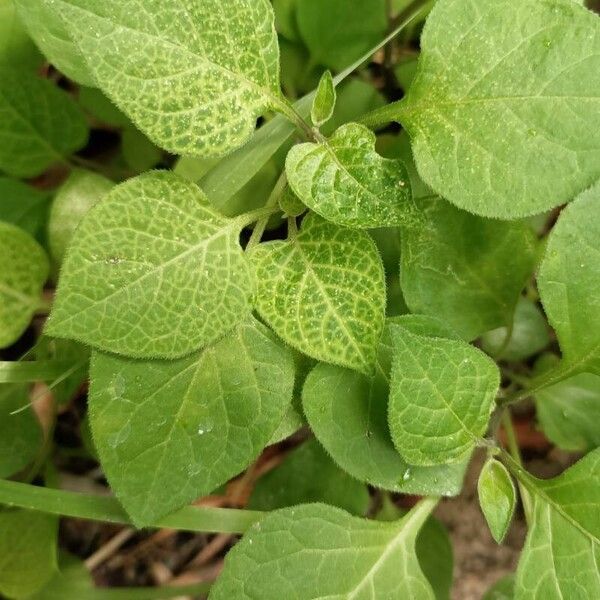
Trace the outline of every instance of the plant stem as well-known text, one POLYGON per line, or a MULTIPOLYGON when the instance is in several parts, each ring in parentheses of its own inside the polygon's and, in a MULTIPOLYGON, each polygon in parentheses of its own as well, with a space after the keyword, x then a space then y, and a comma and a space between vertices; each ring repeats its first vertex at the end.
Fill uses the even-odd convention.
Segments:
POLYGON ((502 424, 507 436, 507 442, 511 456, 520 466, 522 463, 519 447, 511 417, 510 410, 507 409, 503 411, 502 418, 502 424))
MULTIPOLYGON (((0 480, 0 503, 7 505, 59 515, 83 519, 109 522, 135 526, 115 498, 103 496, 91 495, 47 488, 6 480, 0 480)), ((258 511, 206 507, 187 506, 146 526, 150 528, 166 528, 190 531, 218 533, 243 533, 252 525, 261 519, 266 513, 258 511)))
POLYGON ((259 243, 269 222, 269 218, 273 213, 277 211, 277 205, 287 183, 287 178, 284 170, 279 177, 267 201, 263 210, 269 210, 271 211, 267 217, 258 221, 252 233, 249 241, 245 250, 249 250, 259 243))
POLYGON ((73 362, 64 360, 45 360, 41 361, 0 361, 0 383, 23 383, 41 381, 51 381, 61 376, 73 367, 73 362))
POLYGON ((298 233, 297 223, 295 217, 288 217, 288 241, 292 243, 295 239, 298 233))

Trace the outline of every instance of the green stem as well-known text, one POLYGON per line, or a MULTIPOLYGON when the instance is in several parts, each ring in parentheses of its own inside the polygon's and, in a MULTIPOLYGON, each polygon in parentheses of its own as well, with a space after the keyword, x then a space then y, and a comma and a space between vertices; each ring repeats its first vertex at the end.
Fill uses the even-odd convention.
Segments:
POLYGON ((288 240, 289 242, 293 242, 297 236, 298 232, 297 224, 296 219, 295 217, 288 217, 288 240))
POLYGON ((508 409, 503 411, 502 418, 502 424, 507 436, 507 441, 510 453, 514 460, 520 465, 522 464, 519 448, 510 412, 508 409))
POLYGON ((278 203, 287 183, 287 178, 284 170, 280 175, 267 201, 263 210, 269 210, 271 211, 267 217, 258 221, 252 233, 249 241, 245 250, 249 250, 259 243, 269 222, 269 217, 278 210, 278 203))
MULTIPOLYGON (((0 504, 76 518, 108 522, 135 526, 114 497, 83 494, 47 488, 6 480, 0 480, 0 504)), ((167 528, 179 530, 216 533, 243 533, 252 525, 261 519, 266 513, 257 511, 187 506, 148 525, 149 528, 167 528)))

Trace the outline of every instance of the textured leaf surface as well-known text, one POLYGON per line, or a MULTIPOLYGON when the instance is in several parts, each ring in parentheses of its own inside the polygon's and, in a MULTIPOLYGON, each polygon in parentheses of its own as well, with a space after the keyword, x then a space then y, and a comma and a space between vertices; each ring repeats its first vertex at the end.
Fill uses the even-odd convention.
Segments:
POLYGON ((90 420, 95 444, 112 488, 136 524, 145 525, 211 491, 237 474, 252 462, 267 443, 282 419, 291 401, 294 381, 294 369, 292 355, 260 324, 250 321, 204 351, 177 361, 136 361, 99 353, 93 356, 91 368, 90 420))
POLYGON ((6 67, 0 67, 0 170, 16 177, 32 177, 38 175, 54 162, 64 162, 66 156, 82 147, 87 139, 87 128, 83 115, 77 106, 67 94, 48 81, 31 74, 6 67))
POLYGON ((383 268, 375 245, 366 233, 340 228, 311 213, 304 219, 300 233, 292 242, 277 241, 259 245, 251 254, 251 261, 256 266, 257 286, 256 308, 269 325, 288 343, 314 358, 369 373, 374 365, 378 341, 384 324, 385 288, 383 268))
POLYGON ((370 503, 370 497, 366 486, 352 478, 336 466, 316 440, 311 439, 292 451, 278 467, 260 478, 253 490, 249 503, 248 508, 268 511, 304 503, 321 502, 338 507, 356 515, 364 515, 370 503))
POLYGON ((294 146, 287 156, 286 171, 290 186, 304 204, 330 221, 351 227, 366 228, 398 225, 414 219, 414 214, 408 174, 401 161, 384 159, 375 152, 375 135, 362 125, 351 123, 339 128, 330 140, 317 143, 307 143, 294 146))
POLYGON ((185 0, 50 0, 55 12, 61 16, 83 55, 97 83, 152 141, 172 153, 195 155, 220 155, 241 146, 254 130, 257 118, 268 109, 280 106, 283 100, 279 88, 279 54, 271 4, 266 0, 205 0, 199 2, 185 0))
POLYGON ((48 194, 15 179, 0 176, 0 220, 16 225, 37 239, 41 238, 42 230, 45 226, 50 198, 48 194))
POLYGON ((44 250, 31 236, 19 228, 11 224, 0 222, 0 298, 0 348, 7 347, 18 339, 28 326, 32 317, 41 304, 41 292, 49 272, 49 266, 48 259, 44 250))
POLYGON ((242 540, 227 556, 223 573, 211 591, 210 600, 255 600, 280 600, 283 596, 300 600, 323 598, 334 600, 375 600, 391 598, 413 598, 421 600, 433 600, 435 596, 419 565, 415 550, 415 542, 420 529, 436 502, 426 499, 401 520, 391 523, 374 522, 352 517, 342 510, 317 504, 284 509, 271 514, 249 529, 242 540))
POLYGON ((521 480, 533 498, 533 518, 518 567, 515 600, 544 600, 550 598, 596 598, 600 596, 600 511, 600 450, 595 450, 557 478, 543 481, 524 474, 521 480))
POLYGON ((499 372, 494 362, 477 349, 461 341, 420 337, 396 326, 391 332, 394 349, 390 388, 389 423, 394 444, 404 459, 411 464, 424 466, 456 462, 465 458, 485 432, 500 382, 499 372))
POLYGON ((417 75, 406 98, 397 109, 397 117, 411 134, 416 161, 422 178, 437 192, 458 206, 481 215, 514 218, 538 213, 568 201, 600 177, 600 23, 598 16, 569 0, 502 0, 479 2, 468 0, 445 0, 438 2, 428 18, 421 41, 422 53, 417 75))
POLYGON ((55 303, 47 328, 49 335, 77 339, 100 349, 136 357, 178 357, 209 344, 239 323, 249 312, 249 302, 253 290, 252 275, 238 242, 240 223, 216 213, 197 186, 166 172, 151 172, 117 186, 83 218, 64 263, 55 303))
POLYGON ((330 71, 326 71, 322 76, 319 82, 313 102, 311 110, 311 117, 312 123, 316 126, 320 126, 331 118, 333 114, 336 102, 336 92, 332 76, 330 71))
POLYGON ((402 239, 401 284, 405 299, 412 312, 427 314, 441 318, 469 341, 487 331, 512 322, 516 303, 527 279, 532 275, 535 263, 535 237, 526 223, 507 223, 478 217, 456 208, 437 197, 418 200, 426 221, 422 228, 404 228, 402 239))
POLYGON ((0 593, 12 598, 24 598, 38 591, 52 576, 56 570, 57 564, 56 552, 58 521, 57 517, 39 512, 3 509, 0 513, 0 579, 0 593))
POLYGON ((58 264, 62 263, 68 246, 76 229, 87 212, 112 189, 114 183, 101 175, 81 169, 73 170, 68 178, 57 191, 51 206, 48 224, 48 242, 50 251, 53 258, 58 264))
POLYGON ((479 501, 482 510, 493 537, 497 543, 501 543, 505 536, 511 523, 517 499, 515 486, 506 468, 503 464, 494 459, 488 459, 480 474, 477 485, 479 501))
POLYGON ((387 421, 387 411, 389 391, 389 379, 392 357, 392 331, 395 323, 400 323, 414 332, 428 333, 445 337, 453 335, 445 331, 443 325, 430 318, 414 315, 408 315, 394 320, 389 320, 379 346, 376 371, 372 378, 337 366, 320 364, 310 373, 303 390, 303 408, 310 425, 317 438, 340 467, 357 479, 383 489, 411 494, 456 495, 461 489, 466 463, 428 467, 412 467, 399 455, 392 442, 387 421))
POLYGON ((545 256, 538 277, 538 285, 540 296, 550 323, 556 332, 563 355, 564 366, 572 372, 592 372, 600 376, 600 295, 598 291, 600 287, 600 182, 582 195, 563 211, 549 238, 545 256))

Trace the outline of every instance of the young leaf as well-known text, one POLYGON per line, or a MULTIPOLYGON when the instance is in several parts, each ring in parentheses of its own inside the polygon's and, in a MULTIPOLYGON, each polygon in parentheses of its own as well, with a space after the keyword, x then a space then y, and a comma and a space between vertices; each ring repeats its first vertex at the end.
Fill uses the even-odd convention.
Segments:
POLYGON ((422 332, 445 337, 455 335, 446 331, 443 325, 430 318, 412 315, 388 321, 379 346, 376 373, 370 378, 344 368, 322 364, 317 365, 307 378, 303 391, 303 408, 310 425, 317 438, 340 467, 355 478, 380 488, 411 494, 453 496, 460 492, 467 462, 431 467, 415 467, 407 464, 397 452, 391 440, 387 420, 387 399, 389 395, 389 379, 392 357, 392 329, 399 323, 416 333, 422 332))
POLYGON ((481 508, 494 539, 499 544, 503 541, 512 520, 517 499, 515 487, 509 473, 502 463, 494 459, 488 459, 481 471, 477 485, 479 501, 481 508))
POLYGON ((32 410, 29 406, 30 402, 27 385, 19 384, 1 384, 0 389, 0 478, 8 478, 26 467, 35 458, 42 440, 42 434, 40 426, 32 410))
POLYGON ((533 500, 533 515, 525 545, 518 566, 515 599, 520 600, 540 600, 546 598, 600 598, 600 579, 598 575, 598 546, 600 542, 600 521, 598 509, 600 505, 600 450, 595 450, 557 478, 545 481, 536 479, 519 469, 517 473, 522 484, 526 488, 533 500))
POLYGON ((357 515, 364 515, 370 503, 370 496, 365 485, 353 479, 336 466, 315 439, 311 439, 304 443, 289 454, 280 466, 260 478, 254 488, 248 505, 249 509, 268 511, 304 503, 321 502, 335 506, 357 515))
POLYGON ((290 351, 283 347, 265 327, 250 320, 204 351, 176 361, 146 361, 126 359, 101 353, 94 353, 91 366, 90 421, 96 447, 112 488, 137 526, 146 525, 218 487, 249 465, 266 445, 282 419, 291 401, 294 381, 294 366, 290 351))
POLYGON ((571 373, 590 372, 600 376, 600 296, 598 292, 600 285, 600 181, 594 187, 582 194, 568 207, 563 211, 550 236, 538 277, 538 286, 542 302, 550 323, 556 332, 563 355, 564 368, 571 373))
POLYGON ((288 184, 285 188, 279 200, 279 204, 281 209, 287 216, 296 217, 304 214, 307 210, 307 208, 292 190, 288 184))
POLYGON ((263 600, 278 600, 287 596, 302 599, 326 598, 352 600, 382 598, 413 598, 421 600, 435 600, 435 595, 420 567, 415 551, 415 542, 421 527, 436 504, 436 500, 427 499, 422 501, 401 520, 390 523, 369 521, 351 516, 341 510, 321 504, 303 505, 274 512, 249 529, 241 541, 231 550, 226 559, 224 571, 211 591, 210 600, 249 600, 259 598, 263 600))
POLYGON ((50 198, 48 193, 41 191, 18 180, 0 176, 0 221, 11 223, 24 230, 40 242, 47 217, 49 202, 50 198))
POLYGON ((52 6, 53 0, 15 0, 19 15, 37 45, 52 64, 69 78, 82 85, 94 86, 95 82, 86 65, 84 60, 72 40, 64 25, 61 17, 52 6))
POLYGON ((24 510, 0 509, 0 588, 0 594, 13 598, 25 598, 38 591, 53 575, 57 569, 57 560, 56 553, 58 526, 58 518, 44 513, 24 510))
POLYGON ((600 112, 598 108, 600 89, 600 22, 597 16, 571 0, 500 0, 474 3, 469 0, 442 0, 437 2, 428 19, 421 41, 422 52, 416 78, 404 100, 390 112, 410 131, 419 174, 438 193, 463 209, 485 216, 504 218, 515 218, 539 213, 568 201, 600 177, 600 112))
POLYGON ((100 349, 136 357, 176 358, 211 343, 231 329, 248 315, 253 288, 252 274, 237 239, 243 223, 222 216, 212 209, 198 187, 168 172, 150 172, 117 186, 83 218, 64 262, 56 299, 47 327, 49 335, 79 340, 100 349))
POLYGON ((224 154, 242 145, 255 129, 256 119, 269 109, 282 107, 284 102, 279 87, 279 54, 271 4, 268 0, 204 0, 200 2, 173 0, 152 0, 140 8, 138 0, 52 0, 52 8, 61 17, 86 60, 87 65, 99 86, 155 144, 173 153, 204 156, 224 154))
POLYGON ((368 228, 397 225, 412 221, 415 215, 407 171, 401 161, 384 159, 375 152, 375 135, 362 125, 350 123, 339 128, 331 139, 315 143, 306 143, 294 146, 286 158, 286 172, 290 186, 304 204, 325 218, 340 225, 359 228, 368 228))
POLYGON ((83 218, 95 204, 99 201, 114 187, 114 183, 101 175, 81 169, 75 169, 57 191, 51 207, 48 224, 48 245, 53 259, 60 265, 63 260, 74 233, 83 218))
POLYGON ((65 157, 79 149, 86 143, 88 132, 86 122, 79 108, 67 94, 48 81, 26 72, 18 71, 12 67, 0 66, 0 170, 15 177, 32 177, 38 175, 55 162, 65 162, 65 157))
POLYGON ((429 466, 452 463, 465 459, 485 432, 500 382, 499 371, 495 363, 479 350, 461 341, 427 338, 415 335, 400 327, 395 327, 392 331, 394 354, 391 375, 389 413, 389 424, 394 444, 404 459, 412 465, 429 466))
POLYGON ((335 108, 336 100, 336 92, 332 76, 330 71, 325 71, 320 80, 318 86, 313 102, 311 110, 311 118, 312 122, 315 126, 319 127, 329 120, 332 116, 335 108))
POLYGON ((41 305, 41 292, 49 273, 49 263, 45 251, 30 235, 12 224, 0 222, 0 263, 3 267, 0 271, 0 348, 7 347, 17 340, 28 326, 35 312, 41 305))
POLYGON ((383 269, 376 247, 367 234, 338 227, 310 213, 303 221, 301 231, 293 241, 275 241, 260 245, 251 252, 251 261, 255 265, 257 284, 256 307, 260 315, 285 341, 311 357, 368 373, 373 369, 378 342, 384 325, 385 307, 385 287, 383 269))
POLYGON ((457 209, 437 196, 418 200, 426 224, 420 228, 405 228, 402 235, 401 284, 405 299, 412 312, 423 313, 441 318, 466 339, 470 340, 491 329, 511 323, 519 296, 527 280, 533 273, 536 256, 535 236, 525 223, 507 223, 481 218, 457 209))
POLYGON ((41 65, 43 58, 28 35, 22 23, 17 14, 14 0, 0 0, 0 63, 16 65, 22 68, 34 71, 41 65))

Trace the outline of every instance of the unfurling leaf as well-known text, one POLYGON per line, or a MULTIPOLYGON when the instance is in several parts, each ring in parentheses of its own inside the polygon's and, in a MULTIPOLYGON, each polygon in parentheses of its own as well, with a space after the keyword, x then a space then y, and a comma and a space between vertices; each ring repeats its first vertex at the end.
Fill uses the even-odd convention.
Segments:
POLYGON ((350 123, 340 127, 330 139, 315 143, 307 143, 294 146, 289 153, 286 162, 286 172, 290 186, 304 204, 328 220, 341 225, 358 228, 368 228, 399 225, 414 222, 415 216, 408 174, 402 161, 382 158, 375 150, 375 135, 362 125, 350 123))
POLYGON ((281 108, 284 103, 279 86, 279 53, 271 3, 267 0, 205 0, 198 2, 182 0, 51 0, 51 7, 60 16, 85 59, 88 67, 98 85, 137 126, 156 144, 172 153, 194 155, 220 155, 235 149, 248 139, 255 127, 257 118, 271 108, 281 108))
POLYGON ((505 536, 511 523, 517 499, 515 486, 506 468, 503 464, 494 459, 488 459, 481 471, 477 485, 479 501, 481 508, 494 539, 497 543, 501 543, 505 536))
POLYGON ((117 186, 85 216, 75 235, 64 262, 55 304, 46 329, 50 335, 80 340, 99 349, 134 357, 176 358, 211 343, 246 318, 250 310, 250 300, 253 290, 253 276, 237 239, 243 223, 222 216, 213 209, 197 186, 168 172, 150 172, 117 186))
POLYGON ((311 111, 311 119, 314 125, 318 127, 322 125, 332 117, 335 108, 336 100, 336 91, 332 76, 330 71, 326 71, 322 76, 319 82, 312 106, 311 111))
POLYGON ((240 326, 217 343, 201 352, 176 361, 144 361, 121 358, 96 352, 91 363, 90 418, 95 444, 112 488, 137 526, 145 525, 211 491, 239 473, 253 461, 268 442, 281 421, 291 401, 294 381, 294 366, 290 351, 281 345, 265 327, 253 321, 240 326))

